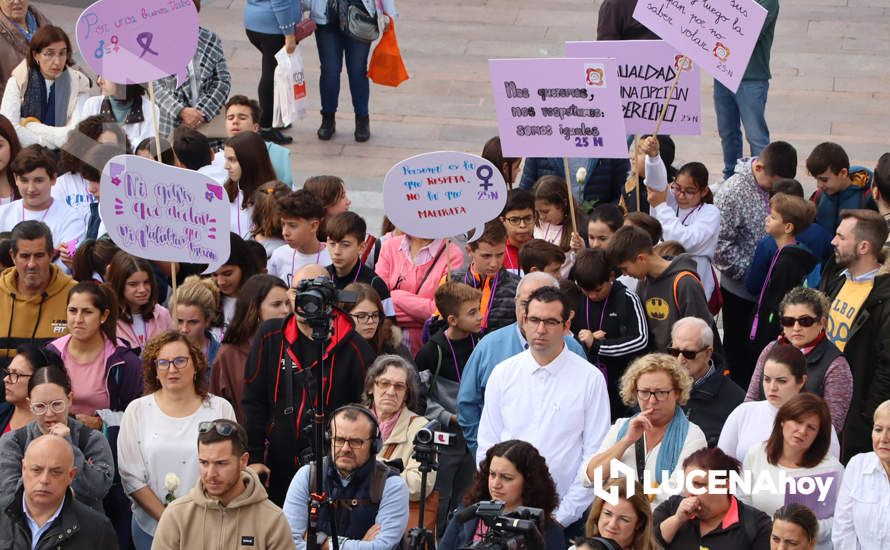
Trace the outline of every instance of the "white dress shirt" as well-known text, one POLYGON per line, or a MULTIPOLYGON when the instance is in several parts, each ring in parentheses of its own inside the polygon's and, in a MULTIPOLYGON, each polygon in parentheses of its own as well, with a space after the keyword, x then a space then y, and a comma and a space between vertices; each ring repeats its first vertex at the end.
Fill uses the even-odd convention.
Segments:
POLYGON ((600 371, 564 346, 562 351, 549 365, 539 365, 529 349, 500 363, 494 368, 486 386, 484 403, 478 433, 477 461, 481 462, 489 448, 499 442, 516 438, 533 444, 546 460, 560 497, 560 504, 555 513, 556 520, 565 527, 579 518, 593 500, 592 489, 584 488, 575 475, 583 457, 592 455, 609 429, 609 400, 604 378, 600 371))
POLYGON ((890 503, 890 480, 875 452, 869 452, 854 456, 846 466, 846 471, 841 484, 836 504, 832 534, 832 541, 835 550, 884 549, 890 548, 890 503))

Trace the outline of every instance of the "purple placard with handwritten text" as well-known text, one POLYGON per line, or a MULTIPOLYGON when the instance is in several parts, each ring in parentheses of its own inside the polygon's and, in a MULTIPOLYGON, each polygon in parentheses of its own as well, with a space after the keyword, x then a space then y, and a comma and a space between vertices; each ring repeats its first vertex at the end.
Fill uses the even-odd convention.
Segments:
POLYGON ((767 11, 754 0, 639 0, 632 16, 682 53, 688 56, 725 86, 734 92, 738 89, 767 16, 767 11))
POLYGON ((122 84, 147 82, 176 74, 180 84, 186 80, 188 63, 194 56, 197 47, 199 28, 198 12, 192 0, 100 0, 83 11, 76 24, 75 31, 77 44, 87 65, 105 79, 122 84))
POLYGON ((624 158, 628 155, 625 126, 619 95, 619 84, 615 59, 571 58, 551 59, 489 59, 489 66, 502 149, 505 156, 524 157, 624 158))
POLYGON ((100 214, 110 237, 120 248, 135 256, 152 260, 209 264, 208 273, 215 271, 228 260, 230 252, 230 218, 228 198, 223 187, 213 180, 197 172, 165 165, 150 159, 132 155, 120 155, 111 159, 104 168, 100 183, 100 214))
MULTIPOLYGON (((654 130, 677 73, 679 67, 685 67, 680 53, 668 43, 660 40, 639 41, 600 41, 566 42, 566 57, 611 57, 616 59, 620 93, 627 132, 634 134, 651 134, 654 130)), ((682 71, 667 108, 660 133, 671 135, 701 135, 701 123, 700 72, 692 63, 690 68, 682 71)))

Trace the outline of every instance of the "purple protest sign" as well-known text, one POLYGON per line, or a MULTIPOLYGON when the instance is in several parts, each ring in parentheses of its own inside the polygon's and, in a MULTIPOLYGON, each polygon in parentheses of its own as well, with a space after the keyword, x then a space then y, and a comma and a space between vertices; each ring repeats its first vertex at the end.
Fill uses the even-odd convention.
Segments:
POLYGON ((110 237, 121 249, 135 256, 152 260, 209 264, 208 273, 212 273, 228 260, 230 252, 230 205, 224 188, 212 179, 193 171, 165 165, 149 159, 132 155, 120 155, 111 159, 104 168, 100 183, 100 214, 110 237))
MULTIPOLYGON (((675 48, 661 40, 640 41, 591 41, 566 43, 566 57, 611 57, 616 59, 620 93, 627 132, 634 134, 651 134, 656 126, 661 111, 679 69, 682 56, 675 48)), ((660 132, 669 135, 701 135, 700 72, 694 64, 691 68, 682 71, 669 103, 660 132)))
POLYGON ((198 13, 192 0, 100 0, 83 11, 77 22, 75 30, 77 43, 85 61, 96 73, 111 81, 122 84, 149 82, 175 74, 180 83, 186 80, 188 63, 194 56, 197 47, 199 27, 198 13))
POLYGON ((414 156, 400 162, 390 169, 384 180, 384 209, 387 216, 402 232, 421 238, 446 238, 461 234, 473 228, 477 229, 471 241, 480 237, 485 223, 499 216, 506 202, 507 190, 505 181, 499 170, 487 160, 471 154, 449 151, 441 151, 414 156))
POLYGON ((638 0, 633 17, 710 73, 725 86, 735 93, 742 79, 768 12, 754 0, 638 0))
POLYGON ((625 158, 628 153, 624 120, 621 107, 615 59, 565 58, 561 59, 489 59, 489 66, 502 149, 505 156, 522 157, 625 158))

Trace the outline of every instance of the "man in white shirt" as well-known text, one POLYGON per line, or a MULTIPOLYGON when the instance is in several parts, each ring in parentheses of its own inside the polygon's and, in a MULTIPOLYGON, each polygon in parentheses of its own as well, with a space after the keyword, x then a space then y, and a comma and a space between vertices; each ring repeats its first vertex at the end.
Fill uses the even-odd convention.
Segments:
POLYGON ((559 524, 566 527, 579 520, 593 499, 592 490, 583 487, 575 475, 583 457, 595 452, 609 428, 610 416, 608 395, 604 378, 600 371, 568 349, 563 339, 570 331, 571 309, 566 296, 556 288, 542 287, 531 294, 521 321, 530 348, 496 365, 488 381, 478 433, 477 462, 481 461, 491 446, 504 440, 519 439, 533 444, 546 460, 560 497, 560 504, 554 515, 559 524))

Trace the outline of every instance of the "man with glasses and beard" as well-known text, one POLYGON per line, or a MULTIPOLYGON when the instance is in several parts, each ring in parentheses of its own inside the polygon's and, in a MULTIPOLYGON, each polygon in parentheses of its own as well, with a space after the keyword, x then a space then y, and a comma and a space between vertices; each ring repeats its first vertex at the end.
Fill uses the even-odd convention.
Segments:
POLYGON ((223 541, 221 546, 255 547, 270 550, 292 550, 295 546, 286 520, 281 509, 271 502, 257 474, 247 467, 249 455, 246 450, 247 436, 243 428, 231 420, 220 419, 199 424, 198 446, 199 480, 187 495, 169 504, 164 511, 155 534, 153 548, 160 550, 178 550, 204 547, 204 541, 223 541))

